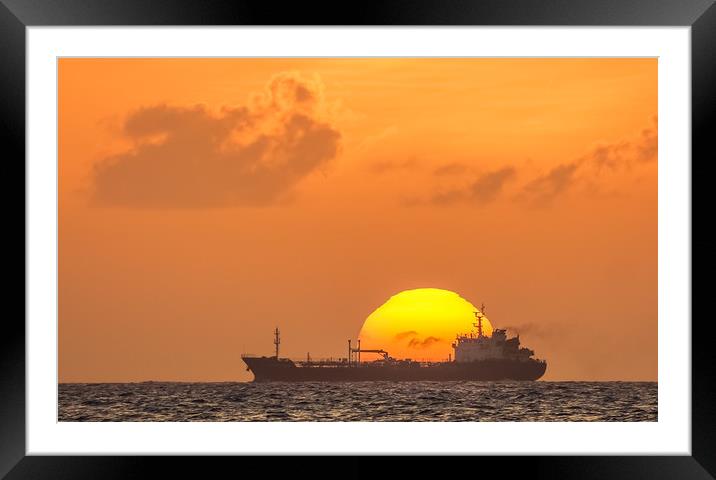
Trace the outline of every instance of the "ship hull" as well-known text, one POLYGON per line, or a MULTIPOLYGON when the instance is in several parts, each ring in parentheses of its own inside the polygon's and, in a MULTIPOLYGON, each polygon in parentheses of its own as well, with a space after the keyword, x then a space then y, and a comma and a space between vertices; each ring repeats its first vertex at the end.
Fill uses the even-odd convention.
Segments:
POLYGON ((357 366, 298 366, 292 361, 285 359, 278 360, 274 357, 249 357, 243 359, 249 371, 253 373, 255 382, 282 381, 286 382, 337 381, 490 381, 509 380, 534 381, 543 376, 546 370, 546 363, 530 359, 526 361, 492 360, 469 362, 446 362, 423 366, 418 364, 406 365, 373 365, 368 363, 357 366))

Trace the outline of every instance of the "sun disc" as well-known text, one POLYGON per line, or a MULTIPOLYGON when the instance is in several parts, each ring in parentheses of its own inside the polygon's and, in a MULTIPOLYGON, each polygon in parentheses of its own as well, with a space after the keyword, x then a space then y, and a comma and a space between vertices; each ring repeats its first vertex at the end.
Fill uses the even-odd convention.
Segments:
MULTIPOLYGON (((446 360, 452 353, 451 345, 457 334, 465 334, 474 330, 476 307, 456 293, 448 290, 433 288, 421 288, 401 292, 391 297, 367 317, 360 331, 361 349, 384 349, 393 357, 427 361, 446 360)), ((483 333, 489 336, 492 332, 492 326, 486 317, 483 321, 483 333)), ((369 355, 365 354, 361 360, 372 360, 369 355)))

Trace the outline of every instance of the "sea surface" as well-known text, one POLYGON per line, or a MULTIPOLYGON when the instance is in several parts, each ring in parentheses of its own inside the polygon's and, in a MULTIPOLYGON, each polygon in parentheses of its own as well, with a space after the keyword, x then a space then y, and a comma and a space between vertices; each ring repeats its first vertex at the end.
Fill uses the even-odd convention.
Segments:
POLYGON ((175 421, 470 421, 615 421, 620 422, 657 421, 657 382, 546 382, 357 382, 335 383, 181 383, 155 382, 133 383, 59 384, 59 421, 140 421, 144 422, 175 421))

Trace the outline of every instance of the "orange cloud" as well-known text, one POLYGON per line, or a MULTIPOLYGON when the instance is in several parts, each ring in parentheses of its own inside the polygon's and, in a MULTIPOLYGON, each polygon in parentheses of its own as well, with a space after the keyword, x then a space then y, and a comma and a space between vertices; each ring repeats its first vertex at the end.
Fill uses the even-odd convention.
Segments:
POLYGON ((281 74, 272 78, 265 91, 255 96, 249 107, 225 108, 217 115, 202 106, 185 107, 161 105, 143 108, 131 114, 124 124, 123 133, 136 144, 132 150, 104 159, 93 170, 94 202, 101 205, 152 208, 189 208, 268 205, 280 200, 303 178, 337 156, 341 133, 321 116, 322 91, 319 82, 305 79, 295 74, 281 74))
POLYGON ((464 189, 456 189, 435 194, 432 199, 432 204, 443 205, 450 204, 461 201, 469 201, 482 204, 489 203, 496 199, 502 191, 505 184, 516 176, 516 168, 508 166, 487 173, 481 176, 468 187, 464 189))
MULTIPOLYGON (((547 204, 556 197, 568 191, 577 180, 579 171, 590 166, 600 171, 605 167, 613 171, 631 167, 636 162, 649 162, 657 159, 658 135, 656 126, 642 130, 639 140, 634 142, 624 141, 608 144, 598 145, 589 153, 572 162, 561 164, 553 168, 546 173, 534 179, 526 184, 518 195, 519 199, 526 200, 536 204, 547 204)), ((654 116, 654 124, 658 121, 654 116)))
POLYGON ((651 161, 657 159, 658 149, 658 121, 657 117, 654 117, 654 127, 643 129, 641 135, 641 142, 637 147, 639 160, 644 161, 651 161))
POLYGON ((433 173, 438 176, 449 175, 457 175, 465 173, 467 170, 467 166, 461 163, 454 162, 452 163, 445 164, 436 168, 433 173))
POLYGON ((547 173, 529 182, 524 188, 522 193, 523 197, 533 202, 540 203, 546 203, 565 191, 571 186, 576 172, 580 164, 577 162, 559 165, 553 168, 547 173))

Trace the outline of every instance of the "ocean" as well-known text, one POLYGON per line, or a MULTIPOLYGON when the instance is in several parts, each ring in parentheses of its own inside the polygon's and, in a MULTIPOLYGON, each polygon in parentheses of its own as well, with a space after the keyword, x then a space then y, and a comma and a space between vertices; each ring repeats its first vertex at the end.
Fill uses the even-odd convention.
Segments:
POLYGON ((128 422, 197 421, 221 422, 226 421, 437 421, 473 421, 488 422, 511 421, 604 421, 615 422, 657 421, 657 382, 533 382, 363 382, 329 383, 181 383, 168 382, 67 384, 59 384, 59 421, 124 421, 128 422))

